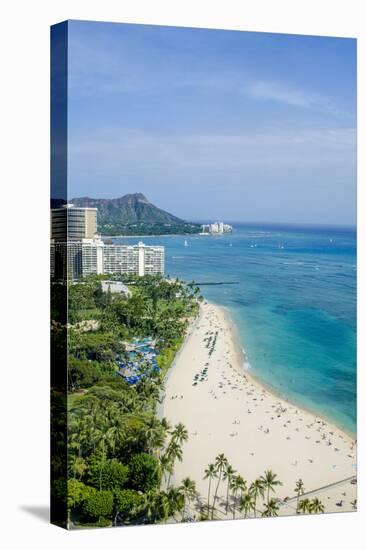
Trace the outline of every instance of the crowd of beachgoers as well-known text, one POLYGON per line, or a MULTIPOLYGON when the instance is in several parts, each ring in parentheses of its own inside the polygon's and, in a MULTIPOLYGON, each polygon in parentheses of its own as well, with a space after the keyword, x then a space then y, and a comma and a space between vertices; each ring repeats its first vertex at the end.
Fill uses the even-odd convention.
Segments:
MULTIPOLYGON (((200 315, 190 328, 184 344, 166 377, 164 398, 158 413, 173 424, 179 422, 183 423, 189 435, 181 461, 176 461, 172 478, 176 484, 188 476, 196 482, 197 498, 201 503, 207 493, 207 481, 203 473, 208 464, 212 463, 215 457, 223 453, 234 470, 240 472, 249 487, 264 471, 273 470, 281 481, 281 485, 275 489, 279 515, 288 515, 297 513, 297 499, 294 489, 300 478, 304 488, 304 498, 320 498, 326 512, 356 510, 356 441, 346 433, 326 420, 279 397, 258 381, 249 370, 244 369, 245 358, 238 344, 235 328, 226 311, 215 304, 204 302, 201 306, 200 315)), ((218 489, 217 501, 224 507, 227 497, 224 483, 218 489)))

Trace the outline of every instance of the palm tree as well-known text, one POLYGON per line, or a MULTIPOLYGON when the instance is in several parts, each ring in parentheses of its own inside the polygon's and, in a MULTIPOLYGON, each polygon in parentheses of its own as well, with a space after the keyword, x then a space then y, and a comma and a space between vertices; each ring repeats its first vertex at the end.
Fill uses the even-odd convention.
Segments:
POLYGON ((263 482, 259 478, 252 482, 252 483, 249 489, 249 491, 252 495, 254 499, 254 517, 256 517, 257 500, 258 496, 261 496, 261 498, 264 498, 264 489, 263 482))
POLYGON ((196 483, 188 477, 183 479, 180 488, 181 491, 184 496, 184 509, 183 514, 186 515, 186 501, 188 501, 188 505, 190 503, 190 499, 195 497, 197 494, 196 487, 196 483))
POLYGON ((171 472, 169 472, 169 475, 167 487, 169 487, 170 479, 173 469, 175 460, 177 459, 181 462, 183 458, 182 449, 180 445, 175 440, 171 440, 166 450, 165 454, 168 460, 170 460, 171 464, 171 472))
POLYGON ((240 496, 242 497, 247 488, 247 484, 243 477, 239 475, 237 475, 232 477, 231 485, 230 488, 232 491, 234 499, 233 510, 233 519, 235 519, 235 512, 237 496, 237 495, 240 490, 240 496))
POLYGON ((239 507, 240 512, 244 512, 244 519, 246 518, 248 513, 253 510, 255 511, 255 502, 253 497, 249 490, 241 497, 239 507))
POLYGON ((128 420, 129 414, 121 415, 120 410, 116 406, 112 406, 105 411, 103 412, 103 416, 99 419, 100 429, 102 432, 104 431, 107 437, 106 440, 110 448, 115 449, 116 444, 123 443, 125 439, 126 435, 126 427, 128 420))
POLYGON ((175 514, 177 512, 181 512, 184 508, 185 503, 185 499, 180 488, 172 487, 168 490, 167 494, 167 498, 169 503, 169 513, 173 518, 175 514))
POLYGON ((172 440, 176 441, 180 445, 188 440, 188 432, 184 425, 180 422, 174 427, 174 429, 171 434, 172 436, 172 440))
POLYGON ((311 513, 311 503, 309 499, 307 498, 306 498, 299 501, 298 510, 305 514, 306 513, 311 513))
POLYGON ((269 503, 269 495, 270 491, 275 493, 275 486, 284 485, 280 481, 276 479, 277 475, 277 474, 273 473, 272 470, 266 470, 263 476, 259 477, 262 482, 264 487, 267 491, 267 506, 269 503))
POLYGON ((87 468, 87 466, 85 460, 81 457, 79 456, 75 458, 73 465, 74 475, 74 479, 76 479, 76 475, 78 475, 80 481, 87 468))
POLYGON ((296 483, 295 490, 294 490, 297 495, 297 500, 296 513, 299 513, 299 508, 298 510, 299 504, 299 499, 302 494, 303 496, 304 490, 304 484, 301 478, 299 478, 299 479, 296 483))
POLYGON ((322 502, 316 497, 315 497, 310 504, 311 510, 314 513, 324 513, 325 509, 325 508, 322 502))
POLYGON ((276 500, 272 498, 270 501, 264 504, 265 509, 262 513, 263 518, 264 517, 273 517, 278 516, 279 507, 276 500))
POLYGON ((181 445, 176 441, 172 440, 169 444, 166 450, 166 452, 167 456, 173 460, 173 462, 177 459, 181 462, 183 457, 182 449, 181 445))
POLYGON ((87 466, 85 460, 80 456, 78 456, 74 458, 73 462, 73 466, 72 466, 74 474, 74 485, 73 483, 74 491, 74 509, 76 505, 76 475, 78 474, 80 480, 85 472, 87 468, 87 466))
POLYGON ((146 437, 148 449, 151 451, 153 451, 160 447, 164 444, 165 436, 164 430, 160 422, 156 418, 152 416, 146 425, 145 437, 146 437))
POLYGON ((82 449, 83 441, 82 441, 85 430, 85 423, 84 419, 79 418, 69 423, 69 450, 73 450, 77 451, 79 456, 82 456, 82 449))
POLYGON ((160 465, 162 473, 163 473, 165 482, 167 482, 167 478, 166 475, 168 472, 169 476, 169 480, 173 472, 173 465, 170 457, 165 453, 164 454, 160 456, 160 465))
POLYGON ((209 479, 208 497, 207 504, 207 512, 209 515, 210 505, 209 505, 211 486, 211 482, 213 478, 217 477, 215 465, 211 463, 207 467, 204 472, 204 479, 209 479))
POLYGON ((170 512, 170 504, 169 499, 167 493, 163 492, 161 492, 156 494, 156 510, 159 522, 160 521, 165 521, 168 519, 170 512))
POLYGON ((101 460, 99 472, 99 490, 102 491, 102 479, 105 459, 106 451, 106 446, 114 447, 114 441, 115 443, 114 435, 114 431, 112 427, 108 427, 108 422, 107 418, 103 418, 103 421, 101 418, 100 426, 95 430, 95 434, 97 445, 101 447, 101 460))
MULTIPOLYGON (((171 428, 171 425, 167 419, 168 418, 163 417, 161 420, 161 424, 163 428, 164 429, 166 434, 170 432, 171 428)), ((162 389, 161 387, 160 389, 162 389)))
POLYGON ((226 515, 228 511, 229 497, 229 493, 231 481, 236 472, 230 464, 227 464, 226 468, 223 475, 223 479, 228 481, 227 482, 227 486, 226 503, 226 515))
POLYGON ((153 523, 156 514, 157 494, 155 490, 151 490, 144 494, 144 502, 143 506, 145 513, 146 517, 149 521, 149 523, 153 523))
POLYGON ((222 474, 228 463, 227 459, 223 453, 222 453, 218 455, 217 456, 215 460, 215 466, 216 470, 218 473, 218 481, 215 492, 212 511, 211 519, 213 519, 213 517, 218 490, 221 480, 222 474))

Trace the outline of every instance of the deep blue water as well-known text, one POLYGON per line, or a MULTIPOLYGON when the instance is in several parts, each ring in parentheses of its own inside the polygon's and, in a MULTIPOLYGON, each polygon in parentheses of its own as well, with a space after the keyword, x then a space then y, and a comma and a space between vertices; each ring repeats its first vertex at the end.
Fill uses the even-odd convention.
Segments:
MULTIPOLYGON (((197 236, 187 237, 188 246, 184 246, 185 236, 143 237, 145 244, 160 244, 166 246, 166 274, 186 280, 194 280, 199 283, 225 281, 239 284, 201 287, 204 297, 228 308, 237 326, 242 346, 245 350, 252 373, 266 384, 291 401, 325 416, 354 434, 356 430, 356 232, 353 228, 252 225, 234 224, 234 233, 221 236, 197 236)), ((130 243, 143 239, 122 239, 130 243)))

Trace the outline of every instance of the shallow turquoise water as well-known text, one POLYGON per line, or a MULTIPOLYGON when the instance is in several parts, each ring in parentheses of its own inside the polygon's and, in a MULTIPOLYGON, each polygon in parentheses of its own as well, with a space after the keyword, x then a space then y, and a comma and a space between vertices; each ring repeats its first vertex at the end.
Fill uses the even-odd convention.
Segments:
MULTIPOLYGON (((185 237, 178 236, 156 237, 143 237, 145 244, 163 244, 166 248, 166 274, 186 280, 193 279, 199 283, 216 282, 234 282, 238 284, 200 287, 204 297, 228 308, 237 326, 242 346, 245 350, 252 373, 269 386, 290 400, 326 417, 354 434, 356 430, 356 234, 354 229, 330 227, 260 226, 234 224, 235 233, 222 236, 194 236, 186 238, 188 246, 184 246, 185 237)), ((142 238, 122 239, 130 244, 142 238)))

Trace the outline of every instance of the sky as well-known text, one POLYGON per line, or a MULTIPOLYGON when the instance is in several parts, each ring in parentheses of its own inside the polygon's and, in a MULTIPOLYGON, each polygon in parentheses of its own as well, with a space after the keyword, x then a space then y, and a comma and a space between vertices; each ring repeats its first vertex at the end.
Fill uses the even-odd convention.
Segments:
POLYGON ((69 197, 84 196, 103 198, 119 197, 127 193, 141 192, 155 205, 187 220, 207 220, 347 224, 354 225, 356 220, 356 40, 352 39, 124 24, 71 21, 68 27, 68 171, 69 197))

